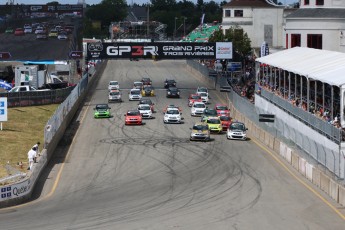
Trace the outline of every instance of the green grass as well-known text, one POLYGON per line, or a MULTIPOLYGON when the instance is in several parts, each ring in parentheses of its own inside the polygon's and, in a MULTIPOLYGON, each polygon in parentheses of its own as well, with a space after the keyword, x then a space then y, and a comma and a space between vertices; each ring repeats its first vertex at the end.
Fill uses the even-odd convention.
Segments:
POLYGON ((41 143, 40 150, 42 150, 44 141, 44 130, 46 123, 56 110, 59 105, 57 104, 53 104, 49 105, 25 107, 8 108, 8 122, 2 122, 2 130, 0 130, 0 178, 3 178, 9 175, 5 167, 8 162, 13 167, 23 172, 27 172, 28 162, 27 153, 33 145, 39 141, 41 143), (22 169, 17 165, 20 162, 24 163, 22 169))

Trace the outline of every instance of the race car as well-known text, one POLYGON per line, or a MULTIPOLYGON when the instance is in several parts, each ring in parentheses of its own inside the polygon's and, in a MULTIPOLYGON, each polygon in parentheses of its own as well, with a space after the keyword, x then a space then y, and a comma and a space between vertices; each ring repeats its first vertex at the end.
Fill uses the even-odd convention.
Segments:
POLYGON ((182 120, 181 114, 182 116, 182 114, 178 108, 174 107, 172 108, 168 108, 164 115, 163 122, 166 123, 176 123, 181 124, 182 120))
POLYGON ((176 87, 170 87, 167 89, 166 96, 168 98, 180 98, 180 90, 176 87))
POLYGON ((140 89, 133 88, 135 89, 131 89, 129 93, 129 99, 130 101, 137 100, 141 100, 141 98, 142 98, 140 89))
POLYGON ((222 128, 221 121, 219 117, 215 116, 216 117, 208 117, 206 121, 207 125, 208 124, 210 132, 214 132, 221 133, 223 129, 222 128))
POLYGON ((192 128, 192 130, 190 136, 190 141, 198 140, 205 141, 209 141, 210 139, 210 133, 209 129, 208 124, 207 124, 203 122, 198 122, 200 123, 195 123, 192 128))
POLYGON ((201 102, 197 102, 193 103, 193 104, 191 108, 191 116, 200 116, 205 112, 203 111, 207 108, 206 107, 205 103, 201 102))
POLYGON ((232 123, 227 130, 227 139, 234 139, 247 140, 247 138, 246 131, 249 129, 247 128, 246 128, 245 124, 241 122, 232 122, 232 123))
POLYGON ((228 107, 226 105, 222 104, 217 104, 215 105, 215 109, 217 112, 218 116, 230 116, 230 111, 228 107))
POLYGON ((139 110, 129 110, 125 115, 125 125, 132 125, 130 124, 138 125, 142 125, 142 116, 139 110))
POLYGON ((152 115, 152 113, 151 108, 149 104, 139 104, 138 107, 138 109, 140 113, 142 116, 142 118, 149 118, 149 119, 153 118, 152 115))
POLYGON ((201 96, 197 94, 190 94, 189 98, 188 99, 188 106, 190 107, 192 106, 194 102, 202 102, 201 96))
POLYGON ((212 109, 206 108, 201 116, 201 122, 203 122, 207 120, 209 118, 207 117, 212 117, 217 116, 217 111, 214 109, 212 109))
POLYGON ((138 105, 142 104, 146 104, 150 105, 151 110, 154 114, 155 111, 154 106, 154 103, 150 100, 152 99, 148 99, 144 98, 145 99, 141 99, 138 104, 138 105))
POLYGON ((166 79, 164 82, 164 88, 175 87, 176 87, 176 81, 172 79, 166 79))
POLYGON ((201 94, 199 93, 203 92, 208 94, 208 89, 205 87, 198 87, 196 91, 196 94, 201 94))
POLYGON ((108 98, 108 102, 122 102, 121 92, 118 90, 111 90, 109 93, 108 98))
POLYGON ((168 105, 163 109, 163 113, 166 113, 167 110, 171 108, 177 108, 181 113, 182 111, 182 109, 178 106, 176 106, 172 104, 169 105, 168 105))
POLYGON ((110 110, 110 106, 109 108, 108 104, 97 104, 94 109, 94 118, 109 118, 111 117, 110 110))
POLYGON ((232 118, 229 116, 222 115, 218 117, 220 118, 223 130, 224 131, 226 131, 231 124, 232 122, 232 118))
POLYGON ((201 98, 202 102, 204 102, 206 104, 210 103, 209 102, 209 98, 208 93, 204 92, 200 92, 199 95, 201 98))
POLYGON ((108 85, 108 89, 109 91, 114 90, 119 90, 120 86, 119 88, 119 84, 118 81, 110 81, 108 85))
POLYGON ((152 82, 150 78, 148 77, 143 77, 141 81, 143 84, 144 85, 152 85, 152 82))
POLYGON ((142 96, 153 96, 155 95, 154 90, 154 88, 150 85, 143 85, 141 92, 142 96))
POLYGON ((141 91, 143 84, 141 81, 137 81, 133 83, 133 89, 140 89, 141 91))

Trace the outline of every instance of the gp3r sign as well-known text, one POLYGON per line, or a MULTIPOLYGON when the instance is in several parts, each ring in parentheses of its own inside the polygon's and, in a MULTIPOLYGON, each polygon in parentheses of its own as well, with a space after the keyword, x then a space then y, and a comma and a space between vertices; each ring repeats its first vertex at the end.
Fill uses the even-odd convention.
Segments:
POLYGON ((123 42, 119 43, 87 43, 87 55, 88 59, 107 59, 145 58, 150 58, 155 57, 161 59, 216 59, 219 53, 221 59, 222 58, 232 58, 232 44, 228 42, 216 43, 198 43, 176 42, 162 42, 140 43, 130 43, 123 42), (226 47, 224 48, 231 51, 227 52, 224 57, 224 52, 220 52, 221 48, 218 47, 226 47))
POLYGON ((7 97, 0 97, 0 122, 7 121, 7 97))

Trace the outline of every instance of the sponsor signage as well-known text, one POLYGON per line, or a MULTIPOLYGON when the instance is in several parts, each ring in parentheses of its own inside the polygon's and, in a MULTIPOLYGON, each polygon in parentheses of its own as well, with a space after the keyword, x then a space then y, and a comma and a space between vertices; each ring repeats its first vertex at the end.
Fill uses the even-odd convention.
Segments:
POLYGON ((267 43, 265 42, 263 42, 261 46, 260 53, 260 57, 261 57, 265 56, 269 54, 269 48, 267 43))
POLYGON ((31 186, 30 179, 29 179, 17 184, 0 187, 0 201, 21 197, 28 194, 30 192, 31 186))
POLYGON ((8 119, 7 116, 7 97, 0 97, 0 122, 5 121, 9 120, 8 119))
MULTIPOLYGON (((217 52, 216 43, 199 43, 177 42, 158 42, 144 43, 140 42, 136 43, 123 42, 119 43, 87 43, 87 59, 107 59, 130 58, 152 58, 154 57, 160 59, 212 59, 219 58, 216 56, 217 52)), ((228 51, 228 46, 222 45, 219 52, 222 54, 228 51)))
POLYGON ((273 114, 259 114, 259 122, 274 122, 275 118, 275 115, 273 114))
POLYGON ((240 62, 229 62, 227 66, 227 70, 230 71, 234 72, 239 71, 243 70, 242 69, 242 63, 240 62))
POLYGON ((81 59, 83 56, 83 52, 81 51, 71 51, 69 55, 70 58, 77 59, 81 59))
POLYGON ((11 54, 8 52, 0 52, 0 59, 7 59, 11 58, 11 54))
POLYGON ((230 42, 217 42, 216 45, 216 59, 232 59, 233 57, 232 50, 233 52, 232 43, 230 42))

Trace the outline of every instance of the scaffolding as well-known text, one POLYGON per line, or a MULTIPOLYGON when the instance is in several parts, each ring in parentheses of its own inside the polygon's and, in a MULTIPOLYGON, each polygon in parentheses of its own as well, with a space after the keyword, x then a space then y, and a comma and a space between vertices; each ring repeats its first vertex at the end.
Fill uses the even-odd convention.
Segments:
POLYGON ((122 21, 124 22, 119 22, 113 23, 110 27, 110 32, 111 38, 112 40, 127 39, 148 39, 157 41, 161 41, 166 40, 167 35, 166 34, 165 30, 168 26, 159 22, 153 21, 138 21, 134 22, 128 21, 122 21))

